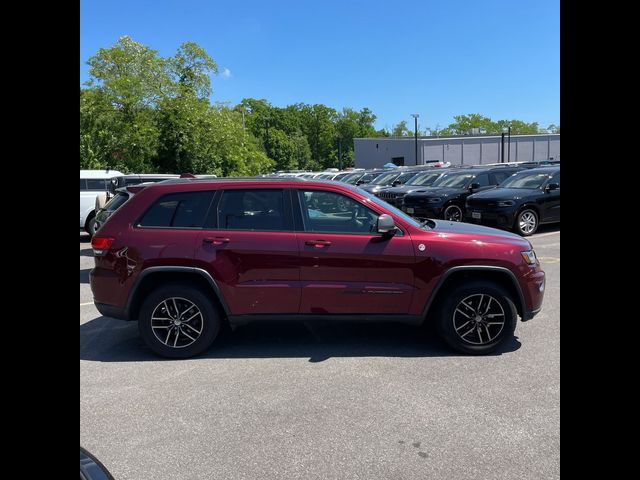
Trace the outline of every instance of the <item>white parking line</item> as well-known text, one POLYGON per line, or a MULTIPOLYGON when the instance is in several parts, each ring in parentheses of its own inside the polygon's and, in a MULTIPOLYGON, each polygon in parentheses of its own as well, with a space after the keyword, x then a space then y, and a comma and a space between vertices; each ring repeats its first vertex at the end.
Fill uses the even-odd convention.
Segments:
POLYGON ((560 234, 560 232, 558 231, 554 232, 552 232, 536 235, 531 237, 532 239, 545 237, 548 236, 558 234, 560 234))
POLYGON ((89 302, 85 303, 81 303, 80 306, 92 305, 95 303, 93 302, 89 302))

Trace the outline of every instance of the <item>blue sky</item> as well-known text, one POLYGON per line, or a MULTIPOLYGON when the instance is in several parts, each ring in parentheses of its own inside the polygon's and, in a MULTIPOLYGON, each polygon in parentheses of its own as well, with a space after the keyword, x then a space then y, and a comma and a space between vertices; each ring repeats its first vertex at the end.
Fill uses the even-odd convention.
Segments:
POLYGON ((80 82, 87 80, 86 60, 100 48, 112 45, 123 34, 157 50, 164 56, 172 55, 182 41, 196 41, 218 62, 222 74, 213 78, 213 100, 236 104, 244 97, 265 98, 277 107, 297 103, 322 103, 338 109, 369 107, 378 117, 376 127, 389 127, 403 119, 412 124, 411 113, 420 113, 420 127, 447 126, 457 114, 480 113, 495 119, 516 119, 539 122, 541 126, 560 122, 559 91, 559 0, 418 1, 310 0, 285 1, 151 0, 80 0, 80 82))

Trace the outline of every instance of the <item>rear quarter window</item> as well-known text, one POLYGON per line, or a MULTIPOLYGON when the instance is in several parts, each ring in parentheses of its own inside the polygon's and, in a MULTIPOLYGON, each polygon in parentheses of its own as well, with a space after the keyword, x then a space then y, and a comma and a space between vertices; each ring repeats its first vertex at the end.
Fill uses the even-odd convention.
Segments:
POLYGON ((169 194, 162 197, 153 204, 143 215, 137 223, 138 227, 165 228, 200 228, 203 226, 205 217, 210 207, 214 192, 212 191, 201 191, 199 192, 189 192, 169 194))

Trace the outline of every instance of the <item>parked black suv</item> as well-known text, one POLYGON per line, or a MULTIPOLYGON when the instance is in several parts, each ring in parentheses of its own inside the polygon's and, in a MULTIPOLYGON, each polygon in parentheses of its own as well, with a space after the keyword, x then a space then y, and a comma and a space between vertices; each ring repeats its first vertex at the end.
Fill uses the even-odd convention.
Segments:
POLYGON ((534 234, 540 224, 560 221, 560 166, 530 169, 520 172, 510 177, 500 184, 498 188, 485 192, 475 194, 468 197, 466 203, 465 221, 487 225, 505 229, 512 229, 524 236, 534 234))
POLYGON ((416 166, 412 167, 408 167, 395 169, 390 170, 388 173, 380 175, 369 183, 359 187, 370 193, 375 194, 382 189, 391 186, 397 186, 402 185, 424 170, 431 170, 435 167, 429 166, 416 166))
POLYGON ((357 185, 366 184, 376 178, 380 175, 388 172, 388 170, 380 169, 372 169, 370 170, 362 170, 354 172, 342 178, 340 181, 353 185, 357 185))
POLYGON ((452 169, 428 187, 422 188, 404 196, 401 209, 412 216, 419 218, 441 218, 452 221, 462 221, 466 198, 471 194, 494 188, 508 177, 524 168, 520 167, 488 167, 484 168, 452 169))
POLYGON ((400 207, 404 196, 422 188, 423 187, 431 186, 438 179, 451 170, 439 168, 434 168, 417 174, 406 182, 404 185, 398 186, 386 187, 379 190, 375 195, 396 207, 400 207))

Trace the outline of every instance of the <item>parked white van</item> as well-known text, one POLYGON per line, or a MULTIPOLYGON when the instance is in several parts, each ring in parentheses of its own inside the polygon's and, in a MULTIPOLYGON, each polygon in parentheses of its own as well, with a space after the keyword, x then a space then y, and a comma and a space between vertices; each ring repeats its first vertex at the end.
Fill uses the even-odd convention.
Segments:
POLYGON ((108 169, 106 170, 80 170, 80 230, 84 230, 92 236, 95 232, 95 210, 96 198, 98 194, 110 191, 109 185, 114 178, 124 176, 121 172, 114 170, 108 169))

